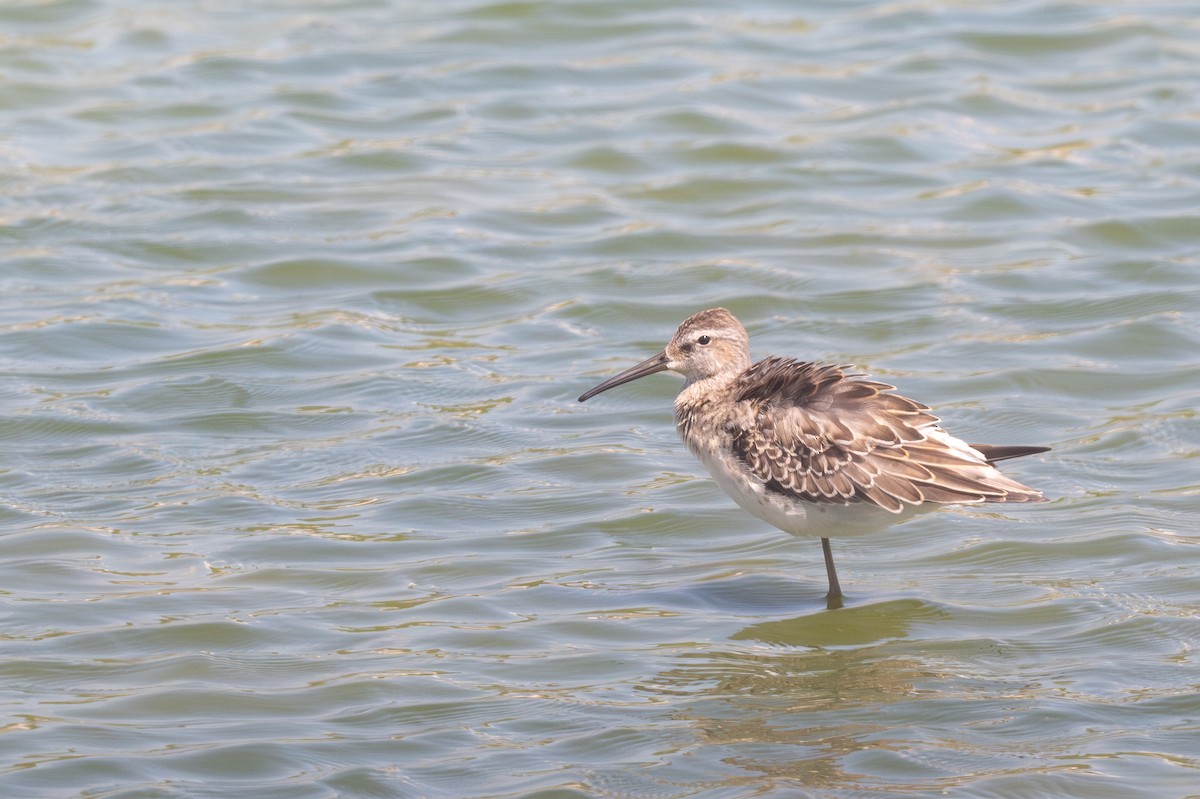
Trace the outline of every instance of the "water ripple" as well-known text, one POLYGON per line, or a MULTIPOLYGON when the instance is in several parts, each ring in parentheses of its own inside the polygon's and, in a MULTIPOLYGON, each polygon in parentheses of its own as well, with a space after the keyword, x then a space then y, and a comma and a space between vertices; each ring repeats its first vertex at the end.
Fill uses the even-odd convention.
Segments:
POLYGON ((302 7, 217 1, 167 12, 148 2, 61 1, 0 7, 4 323, 0 325, 0 575, 7 712, 0 781, 11 796, 651 796, 1166 796, 1193 790, 1197 566, 1194 461, 1200 175, 1194 83, 1200 25, 1169 4, 1023 2, 1018 5, 652 2, 333 2, 302 7), (835 544, 848 606, 826 613, 820 549, 748 519, 703 476, 673 435, 670 378, 653 378, 579 406, 579 391, 656 351, 684 315, 724 304, 747 323, 756 351, 855 364, 934 406, 950 429, 972 440, 1053 445, 1052 453, 1010 467, 1053 499, 1039 507, 932 514, 871 540, 835 544))

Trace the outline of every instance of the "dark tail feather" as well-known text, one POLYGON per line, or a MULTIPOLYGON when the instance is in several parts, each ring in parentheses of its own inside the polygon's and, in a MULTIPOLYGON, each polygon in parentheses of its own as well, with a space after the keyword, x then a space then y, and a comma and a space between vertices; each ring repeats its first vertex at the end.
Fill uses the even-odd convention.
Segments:
POLYGON ((990 465, 998 461, 1050 451, 1050 447, 1038 446, 1015 446, 971 444, 970 446, 982 453, 990 465))

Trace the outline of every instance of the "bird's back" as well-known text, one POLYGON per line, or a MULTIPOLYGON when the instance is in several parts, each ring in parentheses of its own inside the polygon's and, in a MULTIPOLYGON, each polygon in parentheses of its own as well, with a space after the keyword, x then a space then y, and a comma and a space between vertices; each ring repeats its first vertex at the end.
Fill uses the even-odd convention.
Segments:
MULTIPOLYGON (((991 455, 944 432, 928 406, 894 393, 894 386, 847 373, 844 367, 771 356, 745 370, 713 397, 694 397, 682 416, 705 416, 704 434, 721 439, 733 457, 766 491, 807 503, 843 505, 864 502, 897 514, 907 506, 935 503, 1022 502, 1042 500, 1041 493, 1004 476, 991 462, 1044 449, 1007 447, 991 448, 991 455)), ((698 427, 682 422, 679 430, 694 452, 698 427)))

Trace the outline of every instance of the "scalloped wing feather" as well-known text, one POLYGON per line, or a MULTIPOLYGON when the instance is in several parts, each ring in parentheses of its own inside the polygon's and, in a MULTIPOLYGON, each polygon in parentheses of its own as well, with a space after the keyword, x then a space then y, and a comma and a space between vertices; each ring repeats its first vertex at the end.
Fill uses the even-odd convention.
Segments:
POLYGON ((1042 500, 1041 493, 1001 474, 981 452, 944 432, 928 406, 896 394, 892 385, 845 374, 845 367, 804 362, 772 356, 751 367, 738 378, 732 396, 743 408, 729 428, 735 455, 771 490, 810 502, 843 504, 864 501, 897 514, 906 506, 924 503, 1026 502, 1042 500))

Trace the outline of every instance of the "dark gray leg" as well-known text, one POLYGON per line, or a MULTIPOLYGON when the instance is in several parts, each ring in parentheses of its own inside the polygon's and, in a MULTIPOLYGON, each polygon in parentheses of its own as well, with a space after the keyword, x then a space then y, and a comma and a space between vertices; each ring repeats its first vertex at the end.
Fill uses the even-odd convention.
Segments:
POLYGON ((829 591, 826 597, 827 601, 827 608, 832 609, 842 607, 842 593, 833 560, 830 541, 828 538, 821 538, 822 547, 823 551, 829 587, 829 591))

